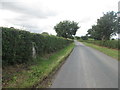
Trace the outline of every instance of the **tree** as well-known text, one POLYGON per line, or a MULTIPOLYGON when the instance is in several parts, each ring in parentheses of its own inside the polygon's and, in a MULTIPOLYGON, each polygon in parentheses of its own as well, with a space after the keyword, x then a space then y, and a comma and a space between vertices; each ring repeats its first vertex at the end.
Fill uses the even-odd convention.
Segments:
POLYGON ((84 40, 88 40, 88 36, 81 36, 81 39, 84 40))
POLYGON ((116 33, 120 34, 120 17, 118 17, 118 32, 116 33))
POLYGON ((73 35, 75 35, 77 31, 78 28, 79 30, 78 23, 74 22, 75 21, 71 21, 65 20, 67 21, 63 21, 59 23, 55 26, 54 27, 55 30, 57 34, 57 36, 67 38, 73 38, 73 35))
POLYGON ((75 36, 75 37, 78 41, 80 38, 79 36, 75 36))
POLYGON ((102 34, 102 40, 109 40, 111 36, 116 34, 117 30, 117 17, 116 12, 115 14, 112 10, 112 12, 107 12, 107 14, 103 14, 105 15, 99 19, 101 20, 98 20, 97 24, 100 29, 100 30, 102 34))
POLYGON ((97 20, 97 25, 93 25, 91 29, 88 30, 88 34, 92 36, 94 39, 101 40, 109 40, 111 36, 116 34, 118 32, 117 29, 117 25, 118 27, 117 22, 117 16, 115 12, 111 11, 112 12, 107 12, 107 13, 102 16, 104 17, 99 17, 101 18, 97 20))
POLYGON ((49 35, 49 33, 47 32, 43 32, 40 34, 45 35, 49 35))
POLYGON ((103 40, 101 39, 102 35, 100 34, 102 34, 99 27, 97 26, 99 25, 93 25, 92 28, 87 31, 89 33, 87 34, 91 36, 88 37, 94 38, 96 40, 103 40))

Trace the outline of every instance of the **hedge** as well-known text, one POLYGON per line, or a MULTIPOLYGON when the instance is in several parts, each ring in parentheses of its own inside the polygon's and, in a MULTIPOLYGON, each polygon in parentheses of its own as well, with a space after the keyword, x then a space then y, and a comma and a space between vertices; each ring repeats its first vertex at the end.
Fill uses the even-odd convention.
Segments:
POLYGON ((16 64, 25 63, 29 61, 29 60, 33 60, 32 55, 32 50, 34 45, 36 52, 37 56, 41 56, 45 54, 47 54, 58 51, 58 50, 63 48, 72 42, 71 40, 63 39, 65 38, 58 37, 51 35, 43 35, 34 33, 30 33, 30 32, 17 29, 13 28, 0 27, 2 28, 2 61, 3 65, 12 65, 16 64))
POLYGON ((12 65, 17 63, 21 63, 26 62, 31 59, 32 55, 32 49, 31 36, 30 32, 19 30, 17 30, 13 28, 3 28, 2 26, 2 61, 3 65, 9 64, 12 65))
POLYGON ((104 41, 96 40, 87 40, 84 42, 96 44, 97 45, 106 47, 114 49, 120 49, 120 41, 118 40, 108 40, 104 41))
POLYGON ((40 34, 33 34, 32 40, 34 43, 35 48, 38 55, 45 55, 43 54, 54 52, 58 50, 63 48, 71 42, 72 41, 63 38, 54 36, 53 35, 49 35, 45 36, 47 35, 44 36, 40 34))

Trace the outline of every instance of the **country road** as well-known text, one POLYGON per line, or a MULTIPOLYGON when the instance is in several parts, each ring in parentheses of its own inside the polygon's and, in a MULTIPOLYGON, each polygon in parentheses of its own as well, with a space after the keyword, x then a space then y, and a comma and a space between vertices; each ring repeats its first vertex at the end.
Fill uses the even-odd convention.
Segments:
POLYGON ((83 44, 79 42, 75 41, 75 47, 74 49, 68 58, 65 63, 61 68, 57 74, 55 78, 51 87, 52 88, 118 88, 118 61, 96 50, 92 48, 88 47, 83 44))

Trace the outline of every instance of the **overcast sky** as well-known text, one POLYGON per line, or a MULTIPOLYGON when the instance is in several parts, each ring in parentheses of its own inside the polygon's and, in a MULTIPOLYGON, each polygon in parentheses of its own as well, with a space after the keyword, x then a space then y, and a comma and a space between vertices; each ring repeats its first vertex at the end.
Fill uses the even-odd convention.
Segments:
POLYGON ((65 20, 69 20, 77 22, 79 22, 80 29, 78 30, 76 35, 79 36, 85 35, 86 34, 88 29, 94 24, 96 24, 96 20, 99 18, 105 13, 109 11, 113 11, 117 12, 118 10, 118 1, 120 0, 0 0, 0 26, 14 27, 16 28, 25 29, 31 32, 41 33, 42 32, 48 32, 48 33, 56 35, 55 31, 53 28, 55 25, 61 21, 65 20))

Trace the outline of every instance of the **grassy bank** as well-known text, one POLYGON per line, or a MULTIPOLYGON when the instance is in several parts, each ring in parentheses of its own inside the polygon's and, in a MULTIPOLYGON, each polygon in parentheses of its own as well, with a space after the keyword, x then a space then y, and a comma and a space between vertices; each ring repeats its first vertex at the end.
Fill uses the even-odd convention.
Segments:
POLYGON ((96 49, 106 54, 107 55, 112 57, 118 60, 118 50, 114 49, 111 49, 109 48, 96 45, 95 45, 91 43, 81 42, 88 46, 96 49))
MULTIPOLYGON (((58 65, 59 66, 60 63, 65 60, 65 59, 70 53, 74 47, 74 44, 73 43, 63 49, 51 55, 47 55, 47 58, 46 56, 44 57, 37 57, 37 59, 35 59, 33 63, 35 64, 28 67, 26 68, 28 69, 24 69, 20 71, 12 73, 13 76, 12 77, 9 81, 5 82, 3 82, 3 89, 4 87, 7 88, 28 88, 32 87, 38 83, 42 82, 42 80, 48 77, 50 73, 54 71, 55 67, 56 69, 58 65)), ((5 73, 8 75, 9 77, 9 73, 5 73)), ((9 69, 11 68, 8 68, 8 71, 10 71, 9 69)))

